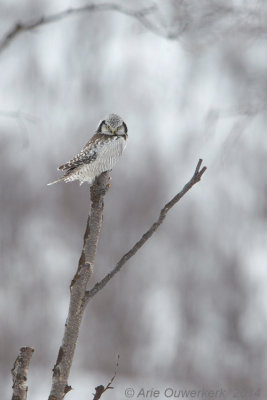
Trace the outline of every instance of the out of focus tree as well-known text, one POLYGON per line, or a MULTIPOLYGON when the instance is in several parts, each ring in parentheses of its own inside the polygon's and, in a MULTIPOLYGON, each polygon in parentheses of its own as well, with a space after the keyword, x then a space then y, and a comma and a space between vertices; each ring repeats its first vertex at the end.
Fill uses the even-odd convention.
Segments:
MULTIPOLYGON (((157 0, 155 10, 146 17, 155 29, 150 30, 137 19, 115 12, 86 13, 18 35, 0 55, 1 73, 0 108, 1 196, 1 302, 3 355, 1 359, 1 386, 10 388, 7 377, 19 345, 29 343, 38 350, 33 357, 33 367, 48 370, 59 343, 68 299, 67 284, 73 275, 72 267, 77 261, 87 207, 88 190, 74 185, 63 185, 52 191, 45 186, 53 176, 56 166, 80 149, 92 132, 88 132, 105 113, 118 112, 128 121, 129 142, 123 161, 113 173, 112 188, 106 197, 105 220, 94 279, 99 280, 119 258, 122 248, 129 248, 155 217, 160 206, 179 185, 197 157, 203 156, 210 170, 200 191, 183 203, 155 238, 91 305, 85 323, 75 363, 80 369, 109 373, 113 371, 117 353, 121 355, 120 368, 131 380, 146 376, 154 386, 158 375, 163 382, 173 379, 194 386, 237 388, 247 393, 260 387, 266 397, 266 253, 266 143, 265 136, 266 114, 266 1, 169 1, 157 0), (5 112, 16 112, 17 117, 7 116, 5 112), (55 298, 60 299, 55 309, 55 298)), ((61 11, 60 4, 45 0, 39 3, 28 1, 23 3, 2 1, 0 7, 3 23, 0 28, 2 38, 17 21, 27 21, 61 11)), ((137 9, 150 6, 142 0, 128 6, 137 9)))

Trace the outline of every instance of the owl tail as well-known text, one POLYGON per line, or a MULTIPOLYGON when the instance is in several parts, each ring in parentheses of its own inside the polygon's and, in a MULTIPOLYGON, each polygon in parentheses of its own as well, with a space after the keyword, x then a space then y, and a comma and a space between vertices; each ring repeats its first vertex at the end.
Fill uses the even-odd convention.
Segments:
POLYGON ((52 182, 47 184, 47 186, 49 186, 61 181, 64 181, 66 177, 67 176, 63 176, 58 179, 52 182))

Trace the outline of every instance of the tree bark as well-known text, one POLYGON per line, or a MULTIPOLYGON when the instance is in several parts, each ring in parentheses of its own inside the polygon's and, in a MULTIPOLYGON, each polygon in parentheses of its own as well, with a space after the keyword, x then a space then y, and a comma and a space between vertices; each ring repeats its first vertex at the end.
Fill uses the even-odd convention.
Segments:
MULTIPOLYGON (((104 204, 104 197, 108 188, 109 172, 102 173, 95 181, 91 188, 91 210, 87 222, 86 230, 84 236, 84 243, 76 274, 75 274, 70 286, 70 305, 63 338, 59 351, 56 363, 53 369, 53 377, 51 390, 49 400, 62 400, 66 394, 72 389, 68 384, 68 379, 71 367, 83 314, 89 299, 105 286, 122 267, 145 243, 155 232, 164 220, 170 209, 199 181, 206 170, 206 166, 201 169, 202 160, 200 159, 193 175, 181 191, 174 196, 163 208, 158 219, 134 246, 130 251, 125 254, 113 270, 89 291, 87 291, 87 286, 93 271, 95 257, 100 231, 102 224, 104 204)), ((101 386, 97 387, 95 396, 99 398, 107 388, 101 386)))
POLYGON ((13 387, 12 385, 13 391, 12 400, 26 400, 27 398, 28 386, 26 385, 27 381, 27 376, 30 362, 34 349, 31 347, 22 347, 18 356, 11 371, 13 380, 13 387))
POLYGON ((52 385, 49 400, 62 400, 67 392, 71 390, 71 386, 68 385, 68 379, 72 363, 81 323, 86 304, 84 298, 89 280, 93 272, 96 250, 103 219, 104 197, 108 189, 109 173, 105 172, 99 176, 91 187, 91 209, 88 217, 86 229, 84 236, 84 243, 77 271, 70 285, 70 302, 68 316, 65 325, 65 330, 61 346, 60 347, 56 363, 53 369, 53 374, 52 385))

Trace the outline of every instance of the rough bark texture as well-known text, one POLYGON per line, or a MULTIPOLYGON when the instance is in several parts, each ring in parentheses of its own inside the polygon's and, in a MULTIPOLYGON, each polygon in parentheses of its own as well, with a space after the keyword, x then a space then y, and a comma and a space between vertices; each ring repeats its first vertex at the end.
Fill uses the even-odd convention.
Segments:
POLYGON ((13 387, 12 385, 13 391, 12 400, 26 400, 27 398, 28 386, 26 385, 27 381, 27 376, 30 362, 34 349, 31 347, 22 347, 18 356, 11 371, 13 380, 13 387))
POLYGON ((49 400, 59 400, 63 399, 65 394, 72 389, 68 384, 68 379, 71 367, 80 327, 85 306, 84 298, 89 280, 93 272, 94 263, 99 236, 103 218, 104 200, 105 193, 108 189, 109 173, 105 172, 98 177, 91 188, 91 208, 84 237, 84 242, 81 256, 79 262, 77 271, 71 283, 70 290, 70 302, 68 316, 65 325, 65 330, 61 346, 60 347, 57 360, 53 370, 52 388, 50 393, 49 400))

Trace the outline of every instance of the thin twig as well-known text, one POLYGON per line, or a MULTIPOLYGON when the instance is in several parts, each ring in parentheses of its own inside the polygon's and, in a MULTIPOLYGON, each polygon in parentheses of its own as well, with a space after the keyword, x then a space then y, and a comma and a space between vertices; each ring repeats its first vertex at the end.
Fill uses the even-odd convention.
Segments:
POLYGON ((45 16, 40 17, 32 21, 24 22, 20 22, 16 23, 0 41, 0 53, 6 47, 19 35, 24 32, 32 30, 43 25, 49 24, 66 18, 70 16, 78 15, 83 13, 99 11, 115 11, 134 18, 138 20, 141 23, 148 29, 156 33, 160 34, 158 30, 149 20, 147 16, 152 13, 157 9, 155 5, 148 7, 135 11, 121 5, 104 3, 100 4, 91 3, 81 7, 74 8, 70 8, 57 13, 45 16))
POLYGON ((11 371, 12 375, 13 383, 13 387, 12 385, 13 391, 12 400, 26 400, 27 398, 28 386, 26 385, 29 366, 34 349, 31 347, 22 347, 18 356, 11 371))
POLYGON ((202 163, 202 159, 200 159, 193 175, 189 182, 185 185, 183 189, 177 194, 161 209, 160 214, 157 221, 143 234, 141 238, 119 261, 110 273, 107 274, 100 282, 96 283, 94 287, 85 293, 84 303, 87 304, 89 300, 97 294, 100 290, 104 288, 109 281, 116 275, 127 261, 136 254, 136 253, 147 241, 155 232, 162 223, 170 209, 198 182, 199 182, 207 167, 203 167, 200 169, 202 163))
POLYGON ((116 376, 118 367, 119 365, 119 356, 118 354, 117 363, 115 369, 114 374, 110 381, 109 382, 105 387, 102 385, 100 385, 95 388, 95 392, 96 391, 94 395, 93 400, 99 400, 102 395, 105 391, 109 389, 113 389, 113 387, 111 386, 116 376))

